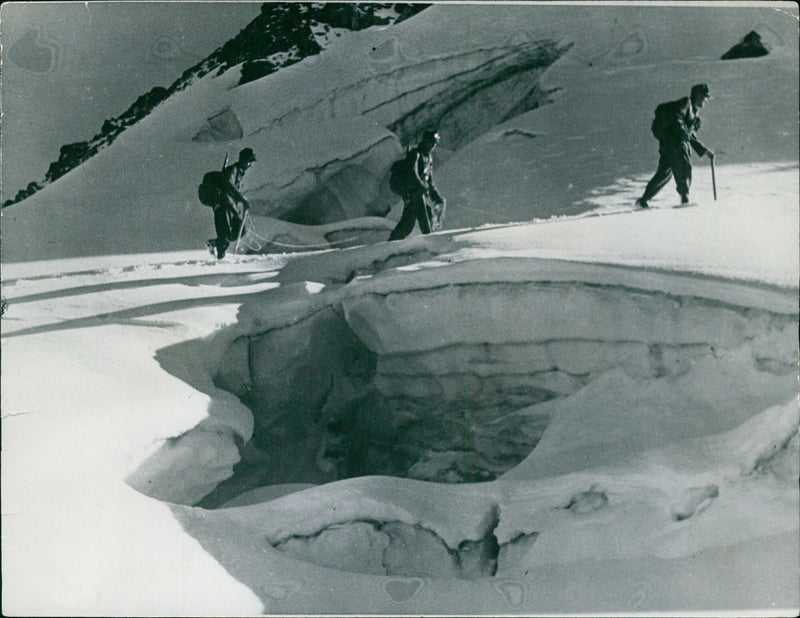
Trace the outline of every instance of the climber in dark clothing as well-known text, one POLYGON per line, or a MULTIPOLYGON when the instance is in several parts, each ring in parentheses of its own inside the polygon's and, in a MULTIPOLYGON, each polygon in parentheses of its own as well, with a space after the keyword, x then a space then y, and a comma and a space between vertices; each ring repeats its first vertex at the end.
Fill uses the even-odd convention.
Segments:
POLYGON ((400 220, 389 236, 389 241, 403 239, 410 234, 413 229, 416 220, 419 224, 420 230, 424 235, 439 228, 444 217, 445 201, 438 192, 433 182, 432 169, 433 162, 432 153, 440 139, 438 132, 433 130, 426 130, 420 143, 413 153, 409 189, 403 196, 404 208, 400 220))
POLYGON ((209 241, 209 247, 214 251, 217 258, 222 259, 230 243, 238 238, 245 214, 249 208, 249 203, 240 192, 243 176, 252 163, 257 160, 251 148, 244 148, 239 154, 237 162, 223 169, 224 181, 217 194, 217 199, 213 207, 215 228, 218 238, 209 241), (242 206, 241 216, 236 207, 237 203, 242 206))
POLYGON ((657 170, 645 189, 643 196, 636 201, 637 206, 644 208, 649 206, 648 201, 654 197, 669 181, 674 174, 677 191, 681 197, 681 204, 688 204, 692 177, 691 148, 701 157, 705 155, 713 160, 714 152, 704 146, 696 137, 696 133, 700 126, 699 111, 710 97, 708 84, 697 84, 691 88, 691 96, 667 103, 658 106, 652 129, 659 142, 659 161, 657 170))

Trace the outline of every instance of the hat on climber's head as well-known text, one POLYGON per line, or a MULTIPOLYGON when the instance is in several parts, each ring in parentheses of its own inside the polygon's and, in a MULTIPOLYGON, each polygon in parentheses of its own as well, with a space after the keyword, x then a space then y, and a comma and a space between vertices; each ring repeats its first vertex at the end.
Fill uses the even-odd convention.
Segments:
POLYGON ((423 132, 422 138, 422 142, 426 142, 430 144, 436 144, 442 139, 438 131, 434 129, 428 129, 423 132))
POLYGON ((255 162, 256 158, 253 150, 249 147, 241 150, 239 154, 239 162, 255 162))
POLYGON ((698 96, 702 96, 706 99, 711 99, 709 87, 706 83, 701 83, 693 86, 691 90, 691 95, 693 99, 698 96))

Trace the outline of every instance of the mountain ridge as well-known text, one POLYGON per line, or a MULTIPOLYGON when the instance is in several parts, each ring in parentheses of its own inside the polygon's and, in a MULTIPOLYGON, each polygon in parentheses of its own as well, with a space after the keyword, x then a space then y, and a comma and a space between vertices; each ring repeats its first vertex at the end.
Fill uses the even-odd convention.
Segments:
POLYGON ((237 66, 242 65, 238 86, 259 79, 320 52, 344 31, 356 31, 376 26, 387 26, 403 21, 427 8, 430 4, 385 3, 361 5, 345 3, 277 3, 264 2, 261 7, 261 13, 235 36, 199 62, 188 69, 168 87, 157 86, 137 98, 126 111, 116 117, 104 121, 99 132, 90 139, 61 146, 58 159, 51 163, 43 179, 31 182, 14 196, 2 202, 3 208, 19 203, 53 182, 92 157, 101 149, 113 143, 122 132, 145 117, 158 105, 196 80, 215 71, 219 75, 237 66))

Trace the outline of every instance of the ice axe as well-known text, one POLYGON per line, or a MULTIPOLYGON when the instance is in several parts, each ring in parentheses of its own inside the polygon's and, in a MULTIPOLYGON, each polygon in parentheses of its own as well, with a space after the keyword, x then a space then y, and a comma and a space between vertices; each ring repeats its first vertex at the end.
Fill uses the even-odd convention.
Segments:
POLYGON ((711 157, 710 160, 711 166, 712 180, 712 184, 714 201, 718 200, 717 199, 717 196, 715 176, 715 170, 714 157, 711 157))

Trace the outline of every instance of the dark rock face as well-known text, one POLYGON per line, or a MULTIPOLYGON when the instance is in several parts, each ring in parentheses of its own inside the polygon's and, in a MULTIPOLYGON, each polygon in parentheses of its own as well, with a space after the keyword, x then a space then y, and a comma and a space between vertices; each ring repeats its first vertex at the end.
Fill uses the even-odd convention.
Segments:
POLYGON ((51 164, 46 176, 47 181, 53 181, 60 177, 71 169, 87 159, 91 154, 91 148, 87 142, 75 142, 77 143, 68 144, 61 147, 58 161, 51 164))
POLYGON ((240 84, 263 77, 277 70, 320 52, 322 48, 317 40, 317 36, 327 34, 333 29, 344 29, 355 31, 378 25, 386 25, 406 19, 429 5, 322 3, 265 3, 259 16, 237 36, 219 50, 220 69, 225 70, 243 62, 240 84), (391 18, 376 14, 376 10, 393 8, 398 18, 391 18), (279 53, 283 58, 277 62, 272 55, 279 53))
MULTIPOLYGON (((53 182, 97 153, 100 148, 112 142, 126 127, 134 124, 150 113, 153 108, 167 98, 172 93, 164 87, 155 87, 137 99, 123 114, 116 118, 104 121, 101 132, 88 141, 72 143, 61 147, 59 159, 51 164, 45 176, 45 184, 53 182)), ((43 186, 32 182, 28 187, 29 193, 22 198, 27 197, 43 186), (32 185, 36 185, 34 191, 30 190, 32 185)))
POLYGON ((762 42, 761 37, 757 32, 751 30, 743 39, 720 57, 725 60, 760 57, 769 54, 769 50, 766 45, 762 42))

